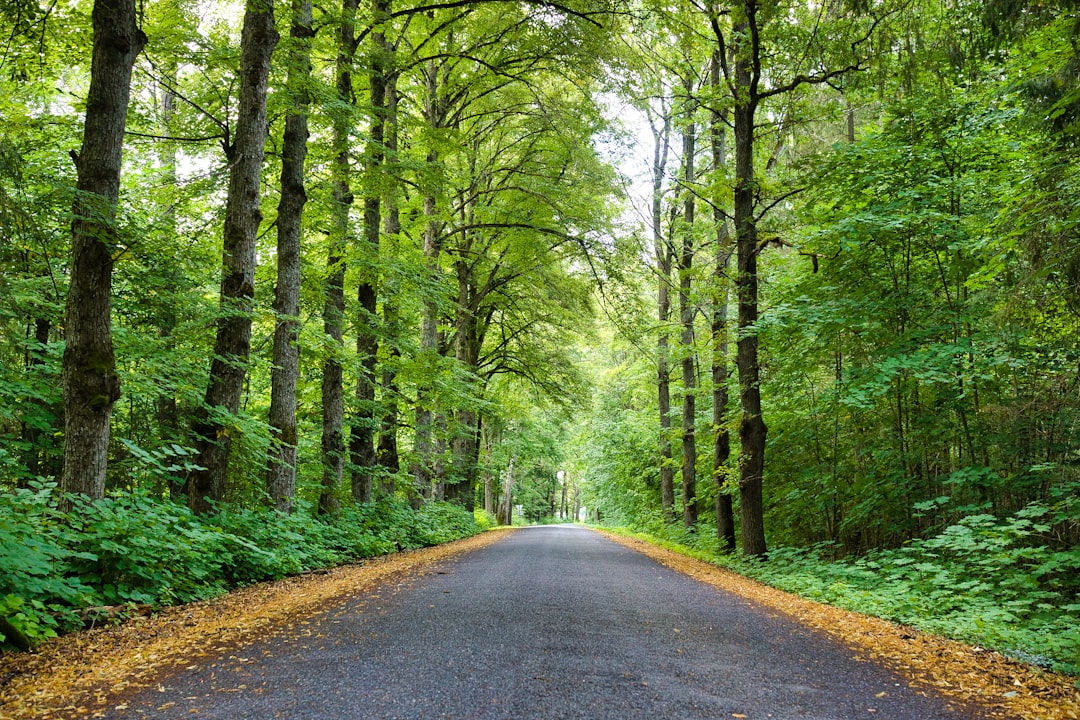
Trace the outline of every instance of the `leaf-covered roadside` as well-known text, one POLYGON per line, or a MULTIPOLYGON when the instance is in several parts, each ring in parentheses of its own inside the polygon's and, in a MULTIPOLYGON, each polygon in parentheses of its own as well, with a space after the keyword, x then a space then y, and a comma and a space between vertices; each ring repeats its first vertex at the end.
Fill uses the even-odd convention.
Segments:
MULTIPOLYGON (((878 618, 806 599, 721 568, 712 561, 688 556, 704 554, 690 548, 644 536, 634 537, 627 530, 605 531, 605 535, 666 565, 706 583, 794 617, 801 623, 830 634, 846 644, 860 657, 866 657, 885 665, 907 679, 914 686, 933 690, 979 707, 986 717, 1014 720, 1074 720, 1080 716, 1080 693, 1071 677, 1022 663, 981 647, 961 643, 878 618), (658 546, 659 541, 672 549, 658 546)), ((743 572, 746 566, 739 564, 738 572, 743 572)))
MULTIPOLYGON (((1054 527, 1074 522, 1080 507, 1071 488, 1066 488, 1053 503, 1034 502, 1004 518, 984 513, 971 514, 925 538, 917 538, 898 548, 873 550, 862 556, 844 555, 841 548, 826 542, 807 548, 780 545, 771 549, 767 563, 719 553, 718 536, 703 524, 693 531, 660 524, 640 524, 634 528, 689 550, 692 554, 773 586, 812 599, 993 649, 1022 661, 1067 674, 1080 675, 1080 550, 1054 547, 1045 540, 1054 527)), ((929 510, 930 502, 916 510, 929 510)))
POLYGON ((414 512, 404 501, 391 500, 350 507, 331 517, 299 512, 287 515, 222 503, 213 515, 199 517, 186 507, 141 493, 117 495, 92 503, 77 499, 74 513, 58 512, 53 484, 39 484, 31 489, 19 489, 0 495, 0 616, 9 623, 7 636, 0 627, 0 640, 12 644, 34 644, 95 621, 91 608, 144 605, 158 607, 208 599, 234 588, 378 556, 399 550, 426 547, 473 535, 483 529, 472 513, 451 504, 431 503, 414 512))
POLYGON ((364 592, 400 576, 416 576, 435 563, 458 554, 490 544, 504 536, 502 531, 492 531, 454 542, 368 560, 361 564, 342 566, 320 574, 308 574, 250 586, 213 599, 168 608, 148 618, 135 618, 122 624, 75 633, 45 642, 36 653, 10 653, 0 656, 0 716, 8 720, 95 717, 125 691, 147 686, 168 669, 200 663, 208 655, 239 647, 280 629, 303 625, 306 618, 339 599, 364 592))

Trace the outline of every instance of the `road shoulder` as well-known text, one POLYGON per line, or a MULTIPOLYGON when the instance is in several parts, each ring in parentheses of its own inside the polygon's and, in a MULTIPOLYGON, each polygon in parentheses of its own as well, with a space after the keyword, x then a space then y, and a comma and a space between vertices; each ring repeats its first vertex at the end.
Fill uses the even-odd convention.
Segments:
POLYGON ((1010 659, 998 653, 925 633, 877 618, 814 602, 768 586, 706 562, 685 556, 638 539, 596 528, 599 533, 668 567, 773 612, 789 616, 844 643, 854 652, 857 659, 877 662, 907 679, 912 687, 927 692, 934 691, 983 708, 989 717, 1040 720, 1077 720, 1080 716, 1080 695, 1072 678, 1038 669, 1010 659))
POLYGON ((462 553, 488 546, 506 536, 508 530, 496 530, 443 545, 385 556, 357 564, 250 586, 210 600, 167 608, 149 618, 136 617, 120 625, 81 631, 47 642, 35 652, 0 654, 0 717, 5 720, 95 717, 119 694, 150 686, 164 673, 180 669, 205 656, 240 647, 290 625, 294 625, 349 596, 369 591, 397 576, 421 573, 425 568, 462 553))

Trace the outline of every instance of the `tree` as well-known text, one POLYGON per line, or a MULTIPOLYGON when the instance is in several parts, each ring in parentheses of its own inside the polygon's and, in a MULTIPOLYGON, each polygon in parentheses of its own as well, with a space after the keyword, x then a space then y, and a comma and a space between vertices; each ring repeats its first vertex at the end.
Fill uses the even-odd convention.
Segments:
POLYGON ((695 249, 695 237, 694 232, 696 203, 695 188, 696 121, 694 116, 696 112, 694 73, 688 69, 684 78, 685 103, 682 134, 683 190, 682 244, 679 256, 679 310, 682 329, 680 340, 682 381, 682 473, 683 527, 692 528, 697 524, 699 503, 696 486, 696 355, 694 339, 694 325, 696 310, 691 301, 692 274, 695 249))
POLYGON ((344 382, 343 378, 346 253, 352 238, 350 212, 354 199, 351 183, 352 169, 350 159, 355 99, 353 67, 357 47, 356 30, 358 0, 342 0, 335 69, 337 109, 332 118, 332 144, 334 155, 332 162, 332 227, 329 235, 323 310, 323 328, 327 343, 323 353, 321 394, 322 428, 321 437, 322 487, 319 498, 320 513, 334 513, 338 508, 337 491, 342 479, 344 464, 344 382))
POLYGON ((784 16, 778 3, 773 1, 738 0, 731 9, 732 26, 729 31, 722 27, 716 7, 710 8, 710 22, 717 45, 717 55, 732 107, 734 148, 734 196, 733 217, 737 262, 736 293, 738 302, 737 359, 741 406, 739 475, 742 551, 749 555, 765 555, 766 549, 762 492, 767 429, 762 412, 758 327, 759 315, 758 256, 763 248, 759 241, 758 222, 778 201, 765 204, 761 192, 762 182, 755 168, 755 149, 758 137, 757 112, 764 102, 792 94, 804 86, 822 84, 856 70, 862 60, 863 45, 871 38, 878 21, 855 15, 805 35, 795 34, 796 50, 790 54, 805 63, 810 56, 816 70, 806 74, 799 65, 784 67, 779 63, 784 53, 766 53, 766 44, 771 40, 779 45, 788 39, 765 35, 774 19, 784 16), (837 47, 846 51, 838 56, 837 47))
MULTIPOLYGON (((713 406, 713 477, 716 484, 715 516, 718 536, 723 549, 732 552, 736 551, 736 538, 732 497, 726 488, 727 466, 730 455, 730 439, 727 424, 728 384, 728 330, 727 326, 729 285, 727 273, 732 251, 726 214, 717 202, 713 206, 716 241, 713 283, 713 308, 711 327, 713 406)), ((714 107, 710 113, 710 140, 714 183, 722 183, 727 165, 726 138, 726 120, 724 111, 714 107)), ((718 54, 714 51, 710 60, 710 91, 720 92, 720 66, 718 54)))
POLYGON ((130 0, 95 0, 92 15, 94 37, 91 74, 81 151, 72 154, 78 173, 77 192, 73 208, 71 282, 67 295, 63 373, 65 420, 65 441, 62 487, 65 492, 84 494, 95 500, 104 496, 111 410, 121 391, 116 371, 111 328, 111 302, 113 255, 117 247, 116 206, 119 195, 121 163, 132 68, 147 39, 138 25, 135 4, 130 0))
POLYGON ((652 168, 651 226, 657 277, 657 317, 659 332, 657 340, 657 388, 659 421, 660 479, 661 498, 665 514, 674 517, 674 472, 671 442, 669 344, 668 325, 670 321, 670 289, 674 250, 672 244, 663 229, 663 186, 670 140, 671 118, 669 110, 662 105, 659 124, 650 116, 649 120, 654 144, 652 168))
POLYGON ((274 307, 276 318, 274 338, 269 419, 273 434, 266 486, 271 501, 279 511, 290 512, 296 485, 296 447, 298 439, 296 413, 296 389, 299 372, 299 349, 301 271, 300 264, 303 209, 307 199, 304 177, 307 150, 309 93, 303 86, 311 72, 312 7, 310 0, 294 0, 290 36, 293 43, 289 82, 294 99, 286 118, 282 148, 281 193, 278 210, 277 278, 274 307))
POLYGON ((268 130, 266 100, 271 58, 278 39, 271 0, 247 0, 241 34, 238 110, 235 135, 224 140, 225 154, 230 164, 224 227, 223 256, 224 273, 221 284, 221 316, 218 322, 209 382, 203 406, 199 408, 193 428, 197 438, 197 464, 203 468, 193 473, 187 487, 189 505, 195 512, 204 513, 211 511, 211 502, 224 499, 231 437, 227 418, 238 413, 250 348, 252 321, 250 315, 255 280, 256 240, 262 216, 259 204, 261 174, 268 130))

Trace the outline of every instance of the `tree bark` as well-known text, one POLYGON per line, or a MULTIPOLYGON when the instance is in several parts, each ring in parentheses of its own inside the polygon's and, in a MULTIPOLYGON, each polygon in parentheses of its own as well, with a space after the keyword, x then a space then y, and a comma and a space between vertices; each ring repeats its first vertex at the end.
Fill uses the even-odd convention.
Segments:
MULTIPOLYGON (((418 389, 417 406, 415 416, 414 452, 415 456, 413 472, 416 491, 422 496, 430 496, 434 489, 435 476, 434 465, 433 418, 431 388, 422 386, 418 389)), ((441 250, 441 225, 437 212, 437 187, 434 181, 429 179, 423 195, 423 212, 427 220, 423 243, 423 250, 427 263, 427 271, 432 282, 436 284, 440 274, 439 258, 441 250)), ((433 358, 438 352, 438 303, 435 297, 428 296, 424 302, 420 341, 420 354, 433 358)), ((425 117, 431 129, 438 128, 442 122, 439 104, 437 70, 434 61, 429 61, 425 71, 426 86, 425 105, 425 117)), ((433 169, 439 159, 438 152, 431 148, 426 155, 427 165, 433 169)))
MULTIPOLYGON (((391 341, 388 353, 388 362, 384 363, 381 374, 381 414, 376 459, 381 477, 381 492, 385 495, 392 495, 395 490, 395 476, 400 469, 397 433, 399 422, 398 388, 396 380, 395 363, 401 354, 396 342, 391 341)), ((387 78, 386 91, 386 131, 385 144, 390 163, 396 163, 398 133, 397 126, 397 71, 392 71, 387 78)), ((386 196, 386 208, 384 227, 386 235, 395 239, 401 231, 396 185, 391 183, 386 196)), ((386 336, 395 339, 399 337, 401 324, 399 320, 394 299, 388 296, 383 299, 383 325, 386 336)))
POLYGON ((514 466, 516 461, 516 457, 512 457, 505 472, 498 506, 497 521, 503 525, 512 525, 513 521, 512 492, 515 483, 514 472, 514 466))
MULTIPOLYGON (((343 370, 339 359, 343 353, 345 300, 344 295, 345 255, 350 237, 350 209, 354 200, 350 182, 351 122, 340 114, 334 118, 332 143, 334 154, 332 173, 333 217, 328 250, 323 317, 325 334, 330 342, 323 362, 321 391, 322 409, 321 455, 322 459, 322 486, 319 501, 319 512, 325 514, 337 512, 339 506, 338 493, 344 469, 344 401, 343 370)), ((352 71, 355 52, 355 22, 359 0, 343 0, 338 52, 336 63, 336 90, 343 107, 351 107, 354 103, 352 71)))
MULTIPOLYGON (((160 387, 155 398, 155 418, 160 439, 164 442, 177 442, 180 437, 179 408, 174 388, 170 385, 160 387)), ((168 84, 175 83, 178 71, 178 60, 169 59, 162 70, 168 81, 158 86, 162 93, 160 103, 162 132, 167 135, 171 134, 177 96, 168 84)), ((175 144, 164 144, 157 153, 157 159, 162 169, 162 180, 168 187, 178 187, 177 166, 178 152, 175 144)), ((171 296, 158 315, 156 323, 159 337, 167 344, 171 344, 170 340, 177 325, 176 300, 171 296)), ((175 204, 171 204, 164 210, 163 235, 171 240, 177 233, 178 222, 175 204)), ((182 500, 184 488, 180 481, 163 479, 161 483, 168 483, 161 490, 177 503, 182 500)), ((172 280, 178 280, 180 275, 171 263, 166 269, 167 276, 172 280)), ((173 281, 173 290, 177 283, 173 281)))
MULTIPOLYGON (((27 471, 25 476, 17 478, 15 487, 24 489, 30 487, 29 481, 42 473, 42 464, 41 460, 42 450, 40 444, 44 433, 38 425, 24 421, 21 424, 21 439, 26 448, 22 455, 27 471)), ((35 346, 27 350, 25 363, 28 373, 32 374, 38 367, 44 364, 43 355, 46 349, 53 324, 49 318, 37 318, 33 321, 35 346)))
POLYGON ((268 0, 247 0, 241 36, 239 102, 235 138, 225 143, 230 170, 224 227, 223 257, 224 273, 221 288, 221 317, 218 322, 209 383, 203 406, 197 414, 193 429, 197 437, 197 464, 206 469, 193 472, 188 484, 188 502, 193 512, 206 513, 212 509, 211 501, 224 500, 232 432, 218 413, 234 415, 238 412, 250 350, 251 316, 256 260, 256 241, 262 216, 259 204, 260 179, 268 130, 266 99, 271 58, 278 39, 274 23, 273 4, 268 0))
POLYGON ((652 231, 658 278, 658 322, 660 333, 657 342, 657 381, 660 434, 659 438, 661 503, 665 522, 674 521, 674 471, 671 439, 669 345, 668 326, 670 319, 670 290, 673 253, 671 242, 664 234, 662 224, 662 201, 663 183, 669 149, 670 127, 670 113, 664 109, 662 129, 653 128, 654 148, 652 175, 652 231))
POLYGON ((372 115, 367 145, 363 219, 366 256, 361 268, 362 276, 357 293, 359 311, 356 346, 360 366, 355 393, 356 409, 350 430, 351 487, 353 498, 359 502, 371 502, 376 464, 375 436, 376 420, 375 398, 378 339, 376 332, 377 316, 377 288, 381 217, 382 173, 385 156, 384 145, 387 108, 386 104, 389 46, 386 40, 384 25, 389 19, 391 6, 389 0, 372 0, 372 49, 369 83, 369 97, 372 115))
MULTIPOLYGON (((727 462, 730 456, 730 439, 727 427, 728 377, 728 342, 727 319, 728 289, 727 271, 732 253, 727 220, 721 207, 716 203, 713 214, 717 238, 714 278, 714 303, 711 327, 712 340, 713 426, 714 439, 713 474, 716 485, 715 513, 718 537, 721 549, 731 552, 736 551, 736 540, 732 498, 724 488, 727 462)), ((720 177, 726 165, 726 118, 724 113, 714 107, 711 113, 711 141, 713 173, 720 177)), ((710 82, 715 92, 720 88, 720 72, 719 51, 712 55, 710 70, 710 82)))
POLYGON ((297 405, 296 390, 299 372, 299 354, 301 267, 301 235, 303 211, 307 198, 304 180, 304 168, 307 154, 309 96, 306 89, 296 89, 296 85, 304 83, 311 70, 310 54, 313 16, 311 0, 293 0, 293 19, 290 34, 295 43, 288 81, 294 100, 285 120, 282 150, 281 191, 277 221, 277 277, 274 306, 276 316, 271 377, 271 398, 269 417, 272 435, 266 484, 268 493, 275 508, 282 513, 291 512, 296 488, 297 405))
POLYGON ((695 180, 696 127, 693 118, 697 106, 693 99, 693 87, 692 74, 688 73, 685 88, 687 94, 686 125, 683 132, 683 151, 685 196, 684 203, 681 252, 679 259, 679 292, 682 356, 681 364, 683 389, 682 412, 682 461, 681 466, 683 513, 683 525, 689 530, 697 523, 699 512, 699 502, 696 495, 696 383, 694 333, 694 322, 695 310, 691 302, 692 267, 694 252, 695 195, 691 188, 695 180))
POLYGON ((741 511, 741 537, 743 554, 758 556, 766 553, 762 499, 764 458, 767 429, 762 417, 757 329, 758 310, 757 231, 754 209, 755 182, 753 160, 755 114, 758 101, 758 61, 756 0, 745 0, 746 21, 735 28, 733 35, 740 39, 735 50, 735 82, 734 129, 735 151, 734 223, 736 232, 738 320, 737 362, 741 405, 739 482, 741 511))
MULTIPOLYGON (((112 405, 121 396, 111 335, 111 299, 113 260, 117 239, 115 224, 131 73, 135 58, 146 43, 146 37, 138 26, 134 0, 96 0, 92 12, 93 35, 92 66, 81 152, 74 156, 78 177, 76 197, 73 206, 71 279, 66 302, 65 321, 65 347, 62 376, 65 417, 65 440, 61 488, 65 493, 84 494, 95 500, 104 496, 112 405)), ((71 506, 62 498, 61 507, 67 511, 71 506)))

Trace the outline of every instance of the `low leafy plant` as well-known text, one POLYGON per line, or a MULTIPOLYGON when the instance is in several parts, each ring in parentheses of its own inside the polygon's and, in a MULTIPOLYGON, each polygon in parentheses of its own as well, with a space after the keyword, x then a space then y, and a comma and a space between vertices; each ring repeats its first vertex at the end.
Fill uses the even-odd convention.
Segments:
POLYGON ((429 503, 416 512, 400 499, 348 507, 333 516, 320 516, 304 505, 288 516, 265 508, 247 508, 222 504, 210 516, 195 516, 187 507, 138 492, 115 495, 96 502, 73 496, 73 510, 65 515, 57 509, 55 483, 39 483, 30 488, 0 494, 0 621, 0 643, 18 646, 32 644, 82 625, 87 609, 142 604, 156 607, 210 597, 235 587, 406 549, 442 543, 477 533, 481 528, 472 513, 448 503, 429 503))
POLYGON ((969 515, 930 538, 912 541, 899 549, 877 551, 860 558, 834 559, 835 549, 827 543, 810 548, 776 547, 770 550, 767 562, 717 553, 709 533, 670 528, 652 539, 667 547, 723 565, 768 584, 813 599, 1004 652, 1021 660, 1071 674, 1080 674, 1080 549, 1055 549, 1046 538, 1057 524, 1076 520, 1076 502, 1050 505, 1033 503, 1005 519, 986 514, 969 515))

